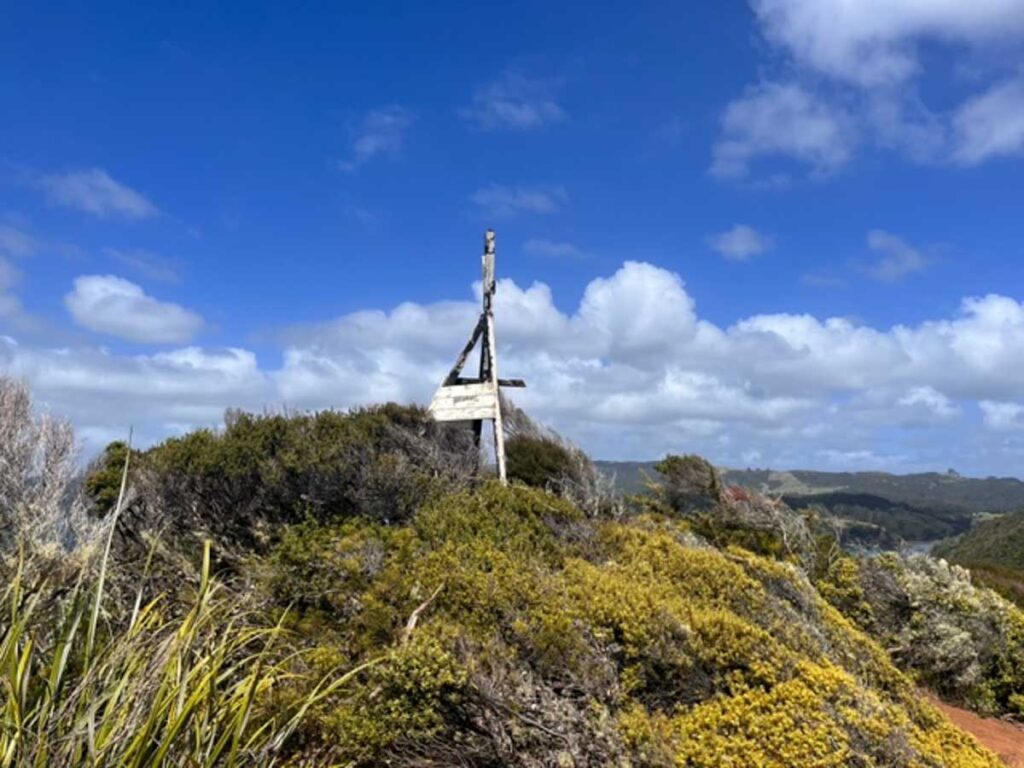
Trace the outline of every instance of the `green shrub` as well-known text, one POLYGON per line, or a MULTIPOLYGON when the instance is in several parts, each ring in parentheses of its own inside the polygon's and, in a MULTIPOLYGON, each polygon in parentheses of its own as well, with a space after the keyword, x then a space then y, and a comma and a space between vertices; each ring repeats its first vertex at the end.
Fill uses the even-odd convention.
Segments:
POLYGON ((707 509, 721 501, 721 487, 717 472, 711 464, 701 457, 694 455, 669 455, 654 465, 654 469, 661 475, 662 481, 660 492, 667 504, 679 513, 707 509))
POLYGON ((104 451, 91 465, 84 479, 84 490, 93 505, 94 513, 101 516, 110 513, 117 503, 128 446, 125 441, 114 441, 107 445, 104 451))
POLYGON ((840 560, 820 584, 821 594, 853 621, 872 632, 892 652, 897 663, 944 696, 989 713, 1015 713, 1024 690, 1024 613, 991 591, 973 584, 968 570, 924 556, 901 557, 890 554, 857 560, 848 557, 840 560))
POLYGON ((575 457, 566 447, 553 440, 538 436, 526 435, 516 435, 506 442, 507 471, 509 479, 519 481, 533 487, 546 488, 558 485, 568 478, 572 479, 577 472, 575 457))
MULTIPOLYGON (((143 493, 143 515, 153 527, 190 535, 197 530, 211 536, 222 550, 262 550, 282 526, 312 517, 323 521, 361 515, 384 522, 402 521, 429 499, 468 482, 476 468, 476 451, 469 431, 435 423, 423 409, 390 404, 347 412, 324 411, 312 414, 266 415, 231 412, 222 431, 200 430, 163 442, 141 455, 135 481, 143 493)), ((97 493, 109 494, 109 470, 106 464, 89 478, 97 493)))
POLYGON ((437 738, 451 722, 457 720, 468 682, 468 673, 453 654, 445 637, 428 632, 419 632, 410 642, 395 649, 379 664, 369 670, 354 696, 343 701, 325 716, 324 726, 337 742, 337 757, 360 765, 379 765, 386 754, 437 738))

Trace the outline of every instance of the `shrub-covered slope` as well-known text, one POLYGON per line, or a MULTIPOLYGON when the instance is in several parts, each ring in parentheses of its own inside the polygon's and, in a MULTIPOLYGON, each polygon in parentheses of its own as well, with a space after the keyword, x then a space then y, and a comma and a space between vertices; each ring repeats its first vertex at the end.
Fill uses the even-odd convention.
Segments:
POLYGON ((10 765, 263 766, 882 766, 996 766, 998 761, 924 702, 909 674, 931 683, 955 676, 946 693, 992 711, 1013 712, 1022 692, 1020 615, 991 593, 902 559, 879 564, 893 579, 875 578, 875 565, 845 557, 818 522, 775 501, 723 485, 711 466, 697 457, 670 457, 659 464, 661 484, 627 505, 606 496, 582 453, 538 445, 538 435, 509 443, 520 476, 509 489, 473 473, 464 436, 437 428, 421 411, 390 406, 347 414, 233 417, 224 431, 196 433, 137 454, 120 513, 108 511, 125 446, 114 446, 83 484, 92 501, 92 527, 75 540, 92 543, 61 555, 35 532, 0 557, 7 588, 0 623, 0 758, 10 765), (901 653, 900 646, 931 644, 923 654, 901 653))
POLYGON ((306 732, 309 752, 334 751, 339 759, 370 765, 387 760, 404 764, 535 765, 996 765, 993 759, 919 700, 910 681, 894 668, 883 650, 824 600, 799 568, 736 548, 717 549, 703 542, 678 520, 649 513, 627 521, 586 521, 575 508, 541 491, 490 485, 435 501, 402 527, 363 521, 291 529, 269 562, 266 585, 277 602, 293 606, 294 629, 320 649, 325 664, 354 663, 389 649, 352 696, 320 710, 306 732))

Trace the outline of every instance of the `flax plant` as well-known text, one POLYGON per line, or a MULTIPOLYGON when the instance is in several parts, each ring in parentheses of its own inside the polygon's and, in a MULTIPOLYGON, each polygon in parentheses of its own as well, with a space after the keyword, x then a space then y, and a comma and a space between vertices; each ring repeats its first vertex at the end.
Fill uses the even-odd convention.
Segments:
POLYGON ((40 593, 27 594, 19 569, 5 591, 0 656, 0 766, 117 766, 121 767, 273 765, 281 760, 282 749, 311 707, 338 690, 368 665, 323 680, 283 712, 260 706, 274 688, 296 683, 297 655, 280 650, 286 639, 282 626, 255 626, 223 587, 210 577, 210 547, 206 546, 199 586, 189 609, 182 617, 167 616, 160 597, 140 605, 127 626, 96 638, 95 648, 88 648, 92 605, 82 580, 74 588, 54 625, 41 609, 40 593))

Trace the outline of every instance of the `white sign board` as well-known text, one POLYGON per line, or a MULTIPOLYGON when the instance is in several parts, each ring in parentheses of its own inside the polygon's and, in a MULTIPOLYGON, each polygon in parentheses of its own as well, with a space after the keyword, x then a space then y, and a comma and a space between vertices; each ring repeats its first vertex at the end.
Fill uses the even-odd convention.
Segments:
POLYGON ((495 419, 498 411, 498 403, 497 388, 494 382, 442 385, 438 388, 429 407, 429 411, 435 420, 441 422, 486 420, 495 419))

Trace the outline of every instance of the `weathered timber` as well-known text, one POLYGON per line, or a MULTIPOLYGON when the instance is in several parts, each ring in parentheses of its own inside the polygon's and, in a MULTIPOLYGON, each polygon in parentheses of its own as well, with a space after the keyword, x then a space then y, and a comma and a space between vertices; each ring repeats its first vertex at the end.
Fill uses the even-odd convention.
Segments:
POLYGON ((486 231, 482 259, 482 311, 470 338, 434 396, 429 409, 436 421, 471 421, 478 446, 482 433, 483 420, 493 421, 495 454, 498 476, 503 484, 507 482, 504 443, 504 432, 499 393, 499 387, 526 387, 523 379, 502 379, 498 377, 493 300, 496 290, 495 265, 495 235, 492 229, 486 231), (472 378, 459 375, 479 341, 480 355, 477 377, 472 378))
POLYGON ((437 390, 430 407, 434 419, 438 421, 471 421, 495 418, 498 400, 495 385, 491 382, 443 386, 437 390))

